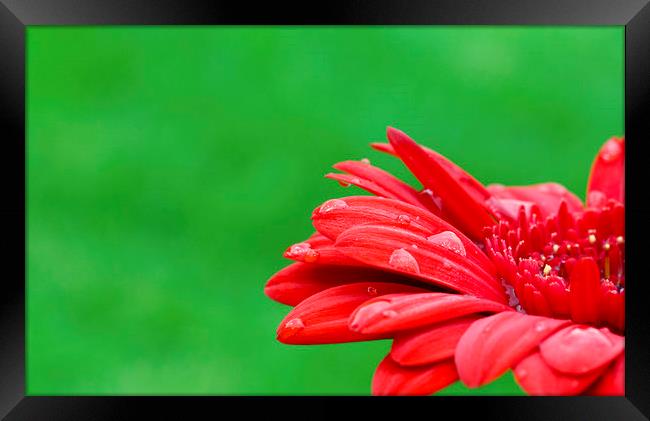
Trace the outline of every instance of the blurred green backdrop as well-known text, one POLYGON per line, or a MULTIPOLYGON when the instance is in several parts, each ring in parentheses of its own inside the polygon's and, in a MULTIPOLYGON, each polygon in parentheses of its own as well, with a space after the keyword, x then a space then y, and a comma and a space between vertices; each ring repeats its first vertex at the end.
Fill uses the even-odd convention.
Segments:
MULTIPOLYGON (((327 346, 284 346, 275 341, 275 328, 289 308, 265 298, 262 287, 270 275, 288 263, 280 256, 287 246, 311 234, 310 211, 329 197, 359 193, 322 177, 339 160, 365 158, 414 182, 402 165, 369 149, 368 142, 384 139, 386 125, 398 127, 459 163, 484 182, 520 184, 556 180, 583 196, 592 157, 606 137, 623 134, 623 27, 578 28, 458 27, 290 27, 29 27, 28 32, 27 176, 28 180, 27 390, 29 394, 369 394, 372 373, 391 343, 385 341, 327 346)), ((473 391, 456 384, 441 393, 521 394, 510 373, 492 385, 473 391)))

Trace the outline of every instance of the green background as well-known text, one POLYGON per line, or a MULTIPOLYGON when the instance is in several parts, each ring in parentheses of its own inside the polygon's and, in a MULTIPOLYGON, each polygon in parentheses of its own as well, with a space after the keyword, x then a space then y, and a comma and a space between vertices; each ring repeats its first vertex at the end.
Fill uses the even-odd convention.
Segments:
MULTIPOLYGON (((287 246, 311 234, 310 211, 329 197, 360 194, 354 187, 346 189, 322 177, 337 160, 366 158, 410 181, 415 181, 398 161, 369 150, 368 142, 385 139, 385 126, 393 125, 454 160, 484 182, 519 184, 556 180, 583 197, 592 158, 606 137, 623 134, 623 27, 580 28, 402 27, 317 28, 179 27, 29 27, 28 32, 27 128, 28 228, 27 390, 29 394, 368 394, 373 371, 391 344, 387 341, 323 346, 285 346, 275 341, 275 328, 289 309, 264 297, 263 287, 268 277, 288 263, 280 256, 287 246)), ((510 374, 479 391, 455 385, 442 393, 519 394, 510 374)))

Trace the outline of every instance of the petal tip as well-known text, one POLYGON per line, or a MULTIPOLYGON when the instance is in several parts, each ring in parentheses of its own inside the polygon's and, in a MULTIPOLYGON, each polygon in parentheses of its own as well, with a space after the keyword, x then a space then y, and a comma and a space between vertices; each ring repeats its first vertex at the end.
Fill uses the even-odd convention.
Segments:
POLYGON ((411 139, 404 132, 391 126, 387 126, 386 132, 388 140, 392 143, 402 141, 407 139, 411 139))

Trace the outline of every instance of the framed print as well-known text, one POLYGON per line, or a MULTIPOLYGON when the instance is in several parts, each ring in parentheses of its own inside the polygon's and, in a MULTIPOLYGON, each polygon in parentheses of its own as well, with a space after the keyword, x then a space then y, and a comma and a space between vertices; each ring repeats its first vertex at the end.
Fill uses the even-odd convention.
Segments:
POLYGON ((641 275, 646 229, 642 173, 647 125, 650 8, 646 1, 537 3, 532 1, 346 2, 299 6, 221 2, 2 1, 0 14, 4 197, 3 254, 7 271, 2 302, 0 413, 8 419, 119 419, 153 414, 174 419, 193 411, 260 411, 316 415, 442 409, 464 418, 642 420, 650 415, 646 289, 641 275))

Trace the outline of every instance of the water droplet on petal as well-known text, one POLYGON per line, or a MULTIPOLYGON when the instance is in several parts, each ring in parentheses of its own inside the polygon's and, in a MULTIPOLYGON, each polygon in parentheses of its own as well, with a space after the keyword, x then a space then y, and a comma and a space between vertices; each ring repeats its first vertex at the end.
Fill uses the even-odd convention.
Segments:
POLYGON ((406 272, 414 273, 418 274, 420 272, 418 263, 414 257, 409 252, 402 248, 393 251, 389 259, 388 265, 395 269, 406 272))
POLYGON ((295 318, 286 322, 284 326, 285 330, 288 330, 294 334, 298 332, 303 329, 304 329, 305 325, 301 318, 295 318))
POLYGON ((312 263, 316 261, 317 261, 320 256, 319 252, 310 248, 311 249, 306 250, 306 251, 303 257, 303 261, 308 263, 312 263))
POLYGON ((600 152, 600 157, 606 162, 610 162, 615 160, 619 158, 623 151, 620 142, 613 140, 608 140, 603 147, 600 152))
POLYGON ((427 197, 432 201, 434 202, 436 206, 440 209, 442 209, 442 199, 438 196, 435 195, 432 190, 428 189, 424 189, 418 193, 422 195, 427 197))
POLYGON ((293 259, 301 260, 305 262, 310 263, 317 261, 320 255, 318 251, 311 248, 311 244, 305 242, 292 245, 286 253, 286 257, 293 259))
POLYGON ((409 224, 411 220, 409 216, 407 215, 399 215, 397 218, 398 223, 402 225, 407 225, 409 224))
POLYGON ((523 369, 520 369, 516 371, 516 373, 517 377, 522 380, 526 378, 528 374, 527 370, 523 369))
POLYGON ((359 161, 365 164, 369 164, 371 163, 369 159, 365 158, 364 158, 359 161))
POLYGON ((373 287, 369 287, 368 286, 367 291, 370 295, 375 296, 378 294, 377 289, 373 287))
POLYGON ((435 244, 446 248, 454 252, 463 256, 466 256, 466 251, 464 246, 462 242, 456 234, 450 231, 445 231, 428 237, 427 240, 435 244))
POLYGON ((537 332, 541 332, 548 328, 547 327, 546 323, 542 321, 541 321, 534 323, 534 330, 537 332))
POLYGON ((311 247, 312 246, 308 243, 304 242, 303 243, 299 243, 292 245, 286 253, 287 257, 291 257, 292 258, 301 256, 304 254, 306 249, 310 249, 311 247))
POLYGON ((384 310, 381 315, 387 318, 391 318, 397 316, 397 312, 393 310, 384 310))
POLYGON ((319 213, 323 214, 337 209, 344 209, 348 207, 348 204, 344 201, 340 199, 333 199, 326 201, 320 208, 319 213))
POLYGON ((351 184, 342 180, 339 180, 338 182, 341 187, 349 187, 350 185, 351 184))

